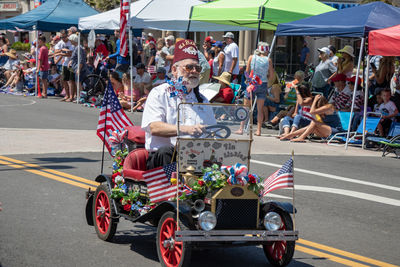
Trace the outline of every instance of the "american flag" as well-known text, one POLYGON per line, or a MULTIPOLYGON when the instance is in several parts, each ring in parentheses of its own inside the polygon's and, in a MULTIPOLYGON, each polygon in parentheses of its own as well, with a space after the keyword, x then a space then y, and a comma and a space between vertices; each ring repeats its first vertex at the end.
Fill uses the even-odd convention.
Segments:
POLYGON ((264 196, 268 193, 275 190, 279 189, 284 188, 294 187, 293 166, 293 160, 291 157, 284 165, 270 176, 263 181, 263 186, 264 188, 262 194, 264 196))
POLYGON ((176 196, 176 186, 170 183, 171 174, 176 171, 176 163, 172 163, 163 167, 159 167, 145 172, 143 176, 147 185, 147 188, 151 203, 155 203, 165 201, 176 196))
POLYGON ((97 130, 97 134, 104 143, 111 154, 111 148, 109 140, 109 136, 111 136, 113 131, 119 130, 119 132, 123 132, 125 127, 134 126, 130 120, 126 115, 114 91, 110 81, 109 81, 104 97, 101 108, 98 123, 97 130))
POLYGON ((128 49, 126 36, 127 26, 127 14, 129 14, 130 5, 129 0, 121 0, 120 5, 120 55, 124 57, 126 57, 128 53, 128 49))

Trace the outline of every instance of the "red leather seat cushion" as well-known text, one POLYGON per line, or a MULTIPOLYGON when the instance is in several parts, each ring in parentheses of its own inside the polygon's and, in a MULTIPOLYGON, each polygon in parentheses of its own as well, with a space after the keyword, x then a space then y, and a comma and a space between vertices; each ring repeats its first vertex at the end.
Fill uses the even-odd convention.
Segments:
POLYGON ((130 126, 128 127, 124 128, 128 130, 128 134, 127 138, 131 141, 140 144, 145 144, 145 131, 139 126, 130 126))
POLYGON ((146 165, 147 164, 148 152, 147 150, 143 148, 139 148, 132 151, 131 151, 125 159, 123 167, 123 174, 124 178, 132 179, 133 180, 140 181, 144 180, 143 175, 143 173, 147 170, 146 165))

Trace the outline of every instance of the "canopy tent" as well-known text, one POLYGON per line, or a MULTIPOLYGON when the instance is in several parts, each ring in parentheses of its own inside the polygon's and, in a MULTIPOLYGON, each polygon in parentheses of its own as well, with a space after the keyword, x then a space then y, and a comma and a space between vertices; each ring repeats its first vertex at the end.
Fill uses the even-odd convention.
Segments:
POLYGON ((369 34, 368 48, 369 55, 395 56, 400 56, 400 25, 392 27, 378 30, 370 31, 369 34))
MULTIPOLYGON (((370 31, 394 26, 400 24, 400 9, 382 2, 373 2, 371 3, 350 8, 334 11, 308 18, 303 19, 289 23, 279 24, 276 31, 275 36, 329 36, 352 37, 361 37, 361 48, 358 61, 354 92, 357 90, 360 71, 360 66, 364 49, 365 39, 370 31)), ((365 90, 364 104, 363 135, 363 140, 362 145, 364 148, 365 140, 366 118, 367 110, 368 90, 365 90)), ((345 147, 347 148, 350 135, 351 125, 351 119, 349 123, 345 147)), ((351 117, 354 110, 355 94, 353 94, 351 109, 351 117)), ((365 79, 365 88, 368 88, 369 79, 365 79)), ((369 69, 369 56, 367 56, 367 69, 369 69)))
POLYGON ((0 20, 0 29, 15 29, 16 27, 21 29, 32 30, 36 27, 36 30, 47 31, 57 31, 78 25, 79 18, 84 16, 97 14, 98 12, 85 3, 83 0, 48 0, 40 6, 30 11, 15 17, 3 20, 0 20))
POLYGON ((278 24, 293 21, 331 11, 336 9, 315 0, 252 0, 221 0, 196 6, 193 9, 191 17, 192 21, 199 21, 236 26, 240 26, 252 28, 257 28, 271 30, 275 30, 278 24))
POLYGON ((400 9, 382 2, 375 2, 357 6, 350 8, 342 9, 311 17, 287 23, 279 24, 275 34, 278 36, 329 36, 352 37, 366 37, 369 31, 379 29, 385 28, 400 24, 400 9))
MULTIPOLYGON (((228 31, 247 30, 248 28, 237 26, 230 26, 190 20, 190 15, 192 7, 205 3, 198 0, 171 0, 167 1, 163 0, 140 0, 131 4, 131 15, 130 22, 131 28, 143 28, 161 30, 167 30, 184 32, 187 31, 190 25, 190 31, 228 31)), ((119 12, 119 8, 94 16, 84 17, 79 20, 79 29, 84 30, 115 29, 119 29, 119 21, 120 17, 119 12)))

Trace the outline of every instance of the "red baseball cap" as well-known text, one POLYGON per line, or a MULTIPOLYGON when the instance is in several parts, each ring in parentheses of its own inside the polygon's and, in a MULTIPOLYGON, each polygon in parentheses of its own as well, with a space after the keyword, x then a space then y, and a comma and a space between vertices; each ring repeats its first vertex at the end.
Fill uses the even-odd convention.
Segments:
POLYGON ((347 78, 345 74, 337 74, 333 77, 332 77, 331 81, 334 82, 342 81, 346 81, 346 77, 347 78))
POLYGON ((175 45, 175 49, 174 56, 173 64, 174 64, 179 61, 186 59, 193 59, 198 61, 198 50, 196 45, 194 41, 189 39, 185 39, 185 40, 178 41, 175 45))
POLYGON ((32 59, 29 59, 28 62, 32 63, 36 63, 36 61, 33 57, 32 59))
POLYGON ((207 36, 204 41, 204 42, 208 42, 213 43, 215 42, 212 36, 207 36))
MULTIPOLYGON (((356 76, 353 76, 350 78, 345 79, 350 82, 355 83, 356 79, 356 76)), ((362 84, 361 83, 361 78, 359 78, 358 81, 358 85, 362 84)))

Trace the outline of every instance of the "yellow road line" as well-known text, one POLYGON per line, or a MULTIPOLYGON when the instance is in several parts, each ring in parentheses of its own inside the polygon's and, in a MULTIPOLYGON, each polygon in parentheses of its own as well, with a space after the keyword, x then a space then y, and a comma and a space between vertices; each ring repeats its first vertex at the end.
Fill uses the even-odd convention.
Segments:
POLYGON ((324 250, 333 253, 350 258, 364 262, 370 264, 383 267, 395 267, 398 265, 395 265, 387 263, 370 258, 359 255, 349 252, 331 247, 303 239, 299 239, 296 243, 305 245, 324 250))
MULTIPOLYGON (((50 179, 65 183, 79 187, 86 189, 90 188, 92 190, 96 190, 96 187, 91 186, 74 181, 57 176, 52 174, 37 170, 28 169, 24 169, 24 171, 25 171, 39 175, 50 179)), ((0 159, 0 164, 13 167, 19 169, 23 169, 24 167, 23 165, 11 164, 8 162, 1 160, 0 159)))
MULTIPOLYGON (((347 266, 362 267, 368 267, 366 265, 346 259, 320 251, 298 245, 301 244, 309 246, 314 248, 319 249, 342 256, 378 266, 385 267, 396 267, 396 265, 391 264, 380 261, 352 253, 303 239, 299 239, 296 243, 296 250, 301 252, 319 257, 327 258, 327 259, 347 266)), ((65 177, 97 186, 99 183, 80 177, 66 173, 44 168, 39 165, 33 164, 3 156, 0 156, 0 164, 6 165, 18 169, 23 169, 28 172, 32 173, 51 179, 86 189, 96 190, 96 187, 90 186, 63 178, 65 177), (27 169, 24 167, 31 167, 40 169, 41 170, 27 169), (58 176, 52 174, 54 174, 60 175, 58 176)))
POLYGON ((42 166, 35 164, 33 164, 15 159, 3 156, 0 156, 0 160, 1 159, 15 163, 25 165, 23 166, 37 168, 41 170, 41 171, 45 171, 51 173, 68 178, 76 180, 82 182, 95 186, 98 186, 99 184, 98 182, 80 177, 66 173, 58 171, 52 169, 44 168, 42 166))
POLYGON ((328 260, 342 264, 347 266, 358 267, 369 267, 369 266, 346 259, 345 259, 329 254, 319 251, 308 248, 302 246, 296 245, 296 250, 299 251, 319 257, 328 259, 328 260))

